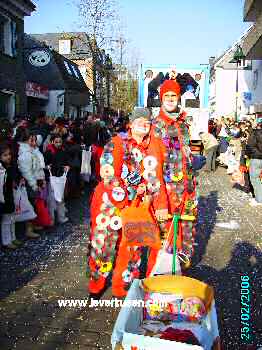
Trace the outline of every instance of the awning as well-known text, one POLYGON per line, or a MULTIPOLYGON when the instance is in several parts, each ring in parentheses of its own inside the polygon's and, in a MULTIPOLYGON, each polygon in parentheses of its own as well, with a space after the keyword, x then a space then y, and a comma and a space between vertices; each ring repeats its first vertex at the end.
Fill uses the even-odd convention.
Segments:
POLYGON ((243 41, 242 47, 244 55, 245 55, 247 60, 261 60, 262 58, 262 11, 257 21, 246 37, 243 41))

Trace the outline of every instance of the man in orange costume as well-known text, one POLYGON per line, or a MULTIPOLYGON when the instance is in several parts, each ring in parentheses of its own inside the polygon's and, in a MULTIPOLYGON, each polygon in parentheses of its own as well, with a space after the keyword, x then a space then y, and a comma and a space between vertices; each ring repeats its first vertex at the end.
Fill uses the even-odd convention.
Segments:
MULTIPOLYGON (((169 211, 172 215, 177 214, 183 214, 193 216, 197 216, 196 201, 196 180, 193 173, 192 164, 192 158, 189 145, 190 141, 189 136, 188 127, 185 121, 186 114, 180 110, 179 106, 181 87, 175 80, 166 80, 162 85, 160 89, 161 108, 159 115, 154 122, 154 134, 162 143, 164 158, 164 176, 168 198, 169 206, 169 211)), ((177 243, 177 248, 178 254, 183 255, 188 266, 193 253, 195 227, 194 222, 186 221, 180 221, 179 226, 179 233, 177 243)), ((171 237, 168 250, 171 254, 173 250, 173 235, 171 237)))
MULTIPOLYGON (((166 220, 168 216, 168 207, 166 190, 163 178, 163 160, 161 141, 154 137, 151 127, 151 113, 146 108, 136 108, 130 118, 130 127, 126 137, 122 134, 116 136, 105 146, 101 161, 101 167, 100 172, 102 180, 95 189, 91 204, 91 252, 89 260, 90 275, 89 290, 91 294, 99 294, 105 288, 107 279, 114 267, 118 246, 121 239, 121 209, 130 206, 134 200, 145 198, 150 201, 157 220, 166 220)), ((121 245, 119 250, 112 281, 113 295, 118 296, 125 296, 133 278, 140 278, 141 257, 143 253, 143 247, 129 247, 125 245, 121 245)), ((149 254, 147 264, 147 275, 154 265, 158 250, 149 247, 149 254)))

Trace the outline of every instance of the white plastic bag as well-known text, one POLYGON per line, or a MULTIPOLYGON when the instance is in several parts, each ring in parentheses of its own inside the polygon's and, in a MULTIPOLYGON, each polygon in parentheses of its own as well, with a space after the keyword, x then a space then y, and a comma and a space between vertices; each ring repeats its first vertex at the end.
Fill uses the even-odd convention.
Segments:
POLYGON ((90 146, 88 150, 82 150, 82 156, 81 171, 81 175, 88 176, 90 177, 91 175, 91 159, 92 151, 91 153, 91 148, 90 146))
MULTIPOLYGON (((150 275, 152 276, 157 275, 159 275, 172 274, 173 256, 173 254, 168 253, 163 247, 159 252, 156 261, 156 263, 153 268, 150 275)), ((181 272, 180 261, 177 255, 176 256, 176 274, 181 276, 181 272)))
POLYGON ((50 181, 51 187, 54 193, 54 197, 57 202, 63 203, 65 186, 67 178, 67 171, 65 172, 64 173, 62 176, 58 177, 52 175, 50 170, 49 168, 50 176, 50 181))
POLYGON ((18 188, 13 190, 14 200, 16 210, 15 213, 15 221, 18 222, 22 222, 32 220, 36 218, 37 216, 33 208, 33 207, 28 199, 27 191, 25 187, 26 186, 19 186, 18 188))
POLYGON ((0 203, 4 203, 5 202, 4 195, 3 190, 4 192, 4 186, 6 179, 6 172, 5 168, 0 165, 0 203))
MULTIPOLYGON (((169 229, 169 231, 161 249, 159 251, 157 257, 156 262, 150 274, 150 276, 166 274, 172 274, 173 258, 173 253, 171 254, 167 252, 167 247, 169 238, 171 234, 171 231, 174 220, 174 216, 173 219, 169 229)), ((180 260, 177 254, 176 255, 176 273, 177 275, 181 275, 181 271, 180 260)))

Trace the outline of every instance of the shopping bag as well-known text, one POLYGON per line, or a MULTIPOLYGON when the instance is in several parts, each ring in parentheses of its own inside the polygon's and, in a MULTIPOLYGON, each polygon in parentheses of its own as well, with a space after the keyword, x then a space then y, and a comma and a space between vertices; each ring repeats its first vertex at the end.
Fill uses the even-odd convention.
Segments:
POLYGON ((0 203, 4 203, 5 202, 4 195, 4 186, 6 179, 6 171, 0 164, 0 203))
POLYGON ((38 217, 34 220, 34 224, 38 226, 43 226, 45 227, 52 226, 52 220, 50 215, 48 209, 46 201, 40 198, 37 198, 35 201, 35 209, 37 216, 38 217))
POLYGON ((81 175, 90 176, 91 174, 91 159, 92 151, 91 153, 91 148, 90 146, 88 150, 82 150, 82 156, 81 171, 81 175))
POLYGON ((171 232, 174 222, 175 217, 173 217, 167 236, 164 241, 163 243, 163 247, 159 250, 157 257, 156 262, 150 274, 150 276, 159 275, 171 274, 173 269, 173 263, 175 258, 175 263, 176 269, 175 274, 180 275, 181 275, 181 269, 180 262, 179 258, 177 254, 173 255, 174 254, 167 251, 168 243, 170 239, 171 232))
POLYGON ((67 171, 65 171, 63 175, 59 177, 53 176, 50 169, 49 168, 50 176, 50 181, 51 187, 54 193, 54 197, 57 202, 62 202, 64 198, 64 194, 66 181, 67 179, 67 171))
POLYGON ((29 200, 28 199, 27 191, 25 186, 19 186, 18 188, 13 190, 14 200, 16 210, 15 213, 15 220, 16 222, 20 222, 29 221, 35 219, 37 215, 36 214, 29 200))
POLYGON ((125 208, 121 211, 122 225, 122 236, 121 245, 134 246, 148 246, 157 249, 161 248, 160 231, 158 224, 151 210, 150 203, 146 202, 140 202, 137 207, 138 200, 134 199, 132 204, 129 208, 125 208))
MULTIPOLYGON (((170 274, 172 273, 173 259, 173 254, 167 252, 166 250, 162 248, 159 252, 157 257, 156 262, 151 272, 150 276, 157 275, 161 275, 170 274)), ((177 256, 175 257, 176 261, 176 265, 177 269, 176 270, 176 274, 181 275, 181 270, 179 257, 177 256)))

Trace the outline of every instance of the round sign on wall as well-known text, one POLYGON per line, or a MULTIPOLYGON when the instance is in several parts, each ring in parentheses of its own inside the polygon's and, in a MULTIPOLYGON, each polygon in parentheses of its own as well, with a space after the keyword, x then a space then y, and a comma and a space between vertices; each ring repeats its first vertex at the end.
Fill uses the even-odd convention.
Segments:
POLYGON ((50 62, 51 58, 50 54, 47 51, 43 50, 35 50, 37 51, 33 51, 29 56, 29 62, 33 65, 37 67, 41 67, 45 66, 50 62))

